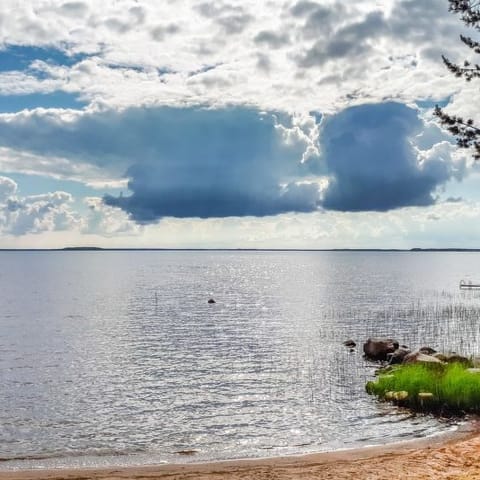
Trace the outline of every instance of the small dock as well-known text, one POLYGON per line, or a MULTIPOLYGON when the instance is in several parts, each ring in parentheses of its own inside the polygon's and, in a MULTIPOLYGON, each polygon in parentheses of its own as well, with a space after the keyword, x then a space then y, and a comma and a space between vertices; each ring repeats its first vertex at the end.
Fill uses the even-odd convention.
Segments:
POLYGON ((471 281, 469 281, 461 280, 459 285, 460 289, 480 289, 480 283, 474 283, 471 281))

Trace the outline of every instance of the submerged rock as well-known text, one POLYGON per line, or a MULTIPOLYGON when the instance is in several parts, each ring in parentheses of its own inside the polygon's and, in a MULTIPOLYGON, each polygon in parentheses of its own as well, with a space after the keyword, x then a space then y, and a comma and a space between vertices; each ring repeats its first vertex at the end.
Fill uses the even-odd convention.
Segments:
POLYGON ((399 343, 393 339, 387 338, 369 338, 363 346, 363 350, 366 358, 373 360, 387 360, 387 354, 395 352, 399 347, 399 343))

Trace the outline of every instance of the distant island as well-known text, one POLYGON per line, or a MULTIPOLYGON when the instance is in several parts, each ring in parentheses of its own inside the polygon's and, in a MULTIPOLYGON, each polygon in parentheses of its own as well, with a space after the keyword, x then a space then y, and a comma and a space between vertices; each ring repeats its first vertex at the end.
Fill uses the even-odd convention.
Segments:
POLYGON ((98 250, 102 250, 104 249, 100 247, 86 246, 80 246, 76 247, 65 247, 61 250, 66 251, 90 251, 94 250, 94 251, 98 250))
POLYGON ((103 248, 99 247, 65 247, 61 249, 63 250, 70 251, 74 250, 72 251, 82 250, 80 251, 89 250, 104 250, 103 248))

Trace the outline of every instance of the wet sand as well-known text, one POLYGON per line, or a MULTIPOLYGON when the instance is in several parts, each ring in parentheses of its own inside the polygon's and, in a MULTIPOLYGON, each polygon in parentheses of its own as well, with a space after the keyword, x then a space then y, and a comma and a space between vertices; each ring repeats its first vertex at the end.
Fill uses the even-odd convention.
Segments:
POLYGON ((40 470, 5 472, 0 472, 0 480, 177 480, 237 480, 256 479, 260 480, 333 479, 346 479, 391 480, 418 479, 455 480, 480 479, 480 434, 477 429, 475 432, 461 433, 439 439, 410 442, 388 446, 366 448, 294 457, 284 457, 265 459, 218 462, 211 463, 115 468, 56 470, 40 470))

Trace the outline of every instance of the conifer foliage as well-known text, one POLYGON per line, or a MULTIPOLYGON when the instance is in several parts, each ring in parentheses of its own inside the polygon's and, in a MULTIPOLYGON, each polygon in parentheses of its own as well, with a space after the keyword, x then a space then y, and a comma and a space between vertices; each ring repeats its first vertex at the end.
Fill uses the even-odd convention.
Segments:
MULTIPOLYGON (((480 160, 480 129, 474 123, 472 119, 465 119, 460 116, 448 114, 437 105, 435 109, 435 114, 451 133, 456 137, 458 146, 462 148, 468 148, 473 150, 473 155, 476 160, 480 160)), ((477 31, 480 31, 480 0, 449 0, 450 7, 449 8, 452 12, 460 15, 461 19, 467 26, 472 28, 477 31)), ((466 61, 461 65, 453 63, 443 55, 443 60, 446 66, 455 76, 464 78, 468 83, 473 79, 480 79, 480 65, 471 63, 466 61)), ((468 36, 460 35, 461 41, 476 53, 480 55, 480 42, 468 36)))

